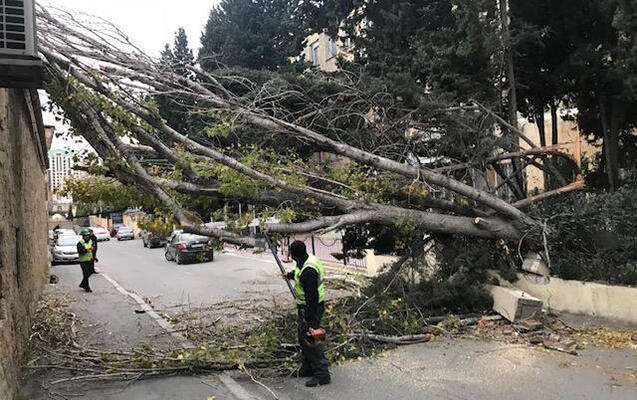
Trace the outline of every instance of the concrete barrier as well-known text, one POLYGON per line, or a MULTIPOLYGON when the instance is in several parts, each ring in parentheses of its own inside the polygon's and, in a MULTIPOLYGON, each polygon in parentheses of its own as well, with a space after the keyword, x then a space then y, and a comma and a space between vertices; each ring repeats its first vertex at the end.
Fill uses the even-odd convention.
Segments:
POLYGON ((518 273, 519 280, 512 285, 543 301, 545 307, 551 310, 596 316, 637 324, 637 288, 614 286, 590 282, 572 281, 552 277, 546 278, 528 274, 518 273))
POLYGON ((527 293, 518 289, 498 286, 491 286, 487 285, 487 289, 491 294, 494 302, 493 309, 509 321, 514 322, 525 319, 535 318, 539 318, 542 312, 542 302, 541 300, 531 296, 527 293))
POLYGON ((366 250, 366 272, 368 276, 376 276, 382 269, 386 265, 395 263, 399 258, 395 256, 383 255, 376 255, 373 250, 366 250))

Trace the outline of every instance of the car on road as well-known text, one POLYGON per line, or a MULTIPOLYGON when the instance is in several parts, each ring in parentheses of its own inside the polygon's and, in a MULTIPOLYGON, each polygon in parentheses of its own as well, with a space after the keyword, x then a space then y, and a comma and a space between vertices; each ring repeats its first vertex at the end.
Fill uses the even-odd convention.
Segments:
POLYGON ((180 265, 186 262, 203 261, 211 261, 214 259, 214 255, 212 243, 208 237, 185 233, 175 233, 171 236, 171 240, 167 244, 165 250, 165 258, 169 261, 175 261, 180 265))
POLYGON ((77 235, 66 235, 62 236, 59 236, 55 241, 53 246, 51 250, 52 258, 52 263, 53 265, 64 262, 79 262, 79 255, 77 249, 77 243, 81 240, 81 236, 77 235))
POLYGON ((164 247, 167 243, 167 238, 163 237, 157 235, 152 232, 147 231, 143 231, 141 234, 143 245, 145 247, 151 248, 160 247, 164 247))
POLYGON ((110 236, 112 237, 116 237, 117 231, 118 233, 119 228, 124 226, 124 224, 118 223, 114 224, 113 224, 110 229, 110 236))
POLYGON ((110 241, 110 235, 107 229, 106 229, 102 227, 91 227, 88 229, 91 229, 93 233, 96 237, 98 242, 105 241, 110 241))
POLYGON ((117 231, 116 237, 118 241, 125 240, 134 240, 135 238, 134 233, 134 229, 131 227, 125 226, 121 226, 117 231))
POLYGON ((56 238, 62 236, 75 236, 78 234, 72 229, 68 229, 62 228, 54 231, 54 235, 56 238))

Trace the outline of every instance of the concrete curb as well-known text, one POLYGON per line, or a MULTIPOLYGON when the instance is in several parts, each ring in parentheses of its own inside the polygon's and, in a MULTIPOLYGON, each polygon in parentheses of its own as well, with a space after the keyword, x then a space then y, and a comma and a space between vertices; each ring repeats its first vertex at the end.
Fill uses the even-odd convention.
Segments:
POLYGON ((231 376, 228 372, 224 372, 218 376, 219 379, 237 400, 265 400, 260 397, 254 395, 250 393, 245 389, 235 380, 231 376))

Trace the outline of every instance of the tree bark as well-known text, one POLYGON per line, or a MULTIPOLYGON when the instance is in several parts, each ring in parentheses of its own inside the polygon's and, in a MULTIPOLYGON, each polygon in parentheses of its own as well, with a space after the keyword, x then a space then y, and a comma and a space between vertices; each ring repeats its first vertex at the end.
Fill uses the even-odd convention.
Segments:
MULTIPOLYGON (((518 130, 518 104, 516 82, 510 31, 510 9, 509 0, 499 0, 499 7, 502 33, 502 40, 504 48, 506 64, 506 75, 509 88, 508 95, 508 115, 509 123, 513 126, 515 130, 518 130)), ((517 158, 512 160, 514 178, 510 182, 515 184, 511 186, 518 199, 524 199, 526 193, 524 176, 520 172, 522 165, 517 158)))
POLYGON ((542 108, 542 111, 537 113, 536 114, 536 123, 538 128, 539 134, 540 147, 546 147, 546 131, 544 113, 542 108))
POLYGON ((558 106, 555 101, 556 100, 553 100, 550 105, 551 114, 552 130, 552 145, 554 146, 559 144, 559 137, 558 110, 558 106))
MULTIPOLYGON (((536 123, 538 128, 540 144, 540 147, 546 147, 546 130, 544 114, 544 107, 542 107, 541 112, 536 113, 536 123)), ((544 187, 545 192, 549 190, 549 181, 550 177, 546 170, 542 170, 543 175, 544 187)))
POLYGON ((603 134, 605 159, 605 166, 608 182, 609 192, 615 192, 618 188, 619 175, 618 166, 618 135, 616 123, 617 117, 609 118, 609 111, 604 101, 600 101, 600 118, 601 118, 603 134))

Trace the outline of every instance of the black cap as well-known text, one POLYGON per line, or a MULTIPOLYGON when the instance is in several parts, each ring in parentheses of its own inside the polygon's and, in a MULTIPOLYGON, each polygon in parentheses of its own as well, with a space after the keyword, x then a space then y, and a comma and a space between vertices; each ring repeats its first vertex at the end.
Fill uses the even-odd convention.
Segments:
POLYGON ((296 240, 291 245, 290 243, 289 250, 290 254, 293 259, 302 258, 307 257, 307 250, 304 242, 296 240))

